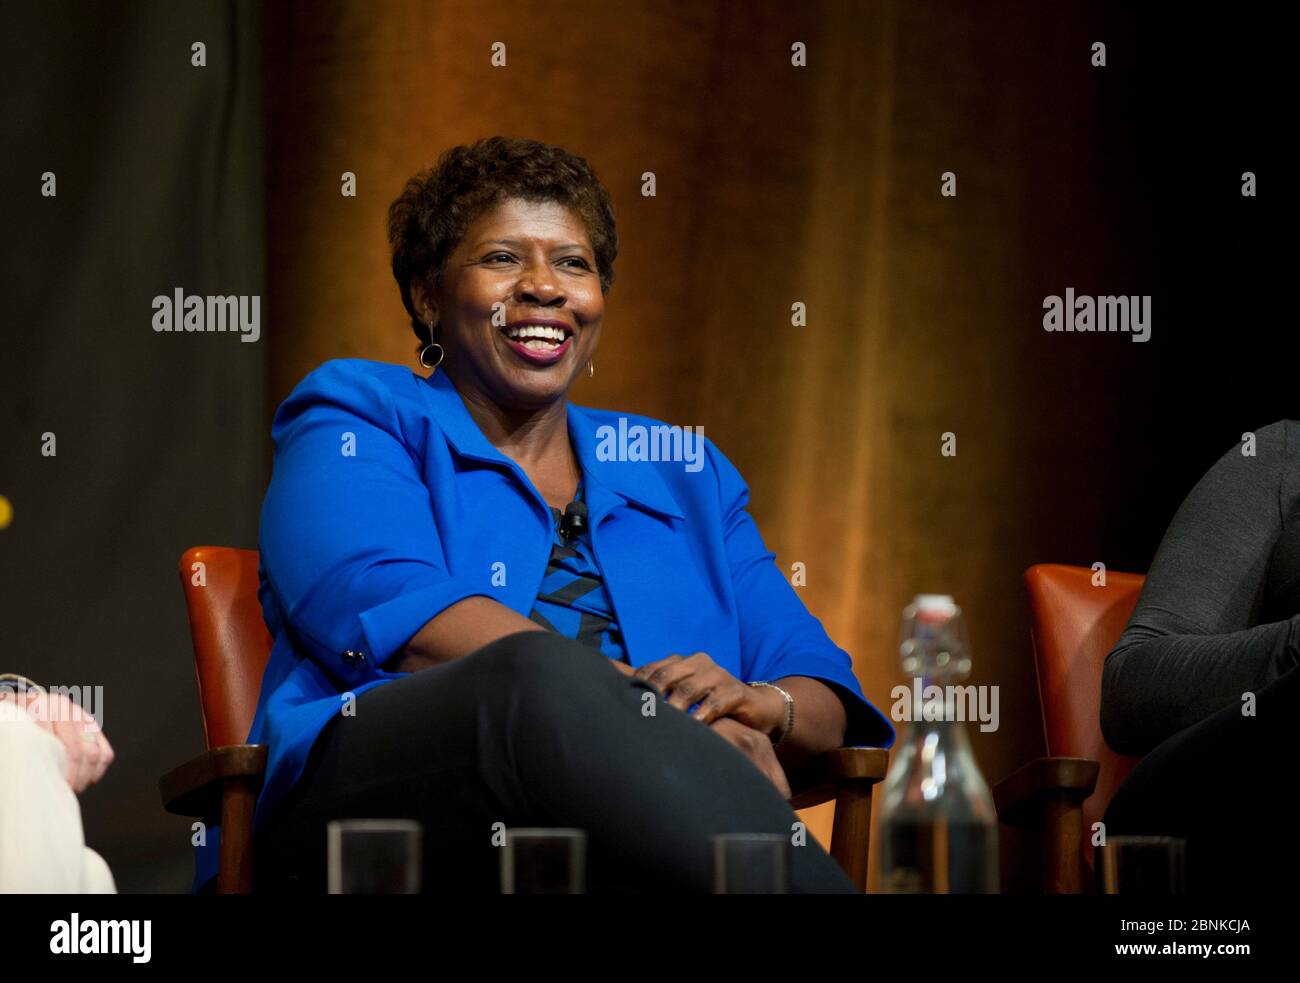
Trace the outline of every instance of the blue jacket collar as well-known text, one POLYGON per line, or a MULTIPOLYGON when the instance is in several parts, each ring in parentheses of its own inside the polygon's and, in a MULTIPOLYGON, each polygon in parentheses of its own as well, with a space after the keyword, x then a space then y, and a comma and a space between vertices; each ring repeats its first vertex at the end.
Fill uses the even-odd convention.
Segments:
MULTIPOLYGON (((569 402, 565 408, 571 442, 587 480, 584 489, 592 524, 624 500, 649 511, 680 519, 685 516, 657 469, 647 464, 600 460, 596 453, 599 423, 588 409, 569 402)), ((508 467, 536 494, 536 489, 518 464, 495 448, 482 432, 468 411, 461 396, 446 373, 437 371, 424 379, 435 410, 436 419, 454 451, 462 456, 508 467)))

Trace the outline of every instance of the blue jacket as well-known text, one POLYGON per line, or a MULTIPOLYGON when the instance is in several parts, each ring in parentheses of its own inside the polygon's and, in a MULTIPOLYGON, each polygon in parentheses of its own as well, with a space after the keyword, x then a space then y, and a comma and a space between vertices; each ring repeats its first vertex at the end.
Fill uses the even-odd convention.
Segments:
MULTIPOLYGON (((273 420, 274 466, 260 520, 260 600, 273 644, 248 742, 270 745, 266 779, 255 810, 256 825, 298 779, 314 740, 345 699, 405 675, 384 668, 424 624, 452 603, 483 594, 528 617, 549 559, 553 520, 548 505, 521 468, 487 441, 444 372, 425 378, 402 366, 359 359, 335 359, 308 374, 280 407, 273 420)), ((891 747, 896 735, 890 721, 864 698, 847 653, 834 644, 779 569, 747 510, 748 488, 735 467, 706 437, 694 462, 616 459, 610 435, 667 425, 645 417, 567 405, 568 432, 583 472, 591 538, 633 666, 701 650, 742 682, 808 675, 836 685, 849 710, 845 744, 891 747)), ((196 889, 215 874, 220 829, 212 829, 196 854, 196 889)))

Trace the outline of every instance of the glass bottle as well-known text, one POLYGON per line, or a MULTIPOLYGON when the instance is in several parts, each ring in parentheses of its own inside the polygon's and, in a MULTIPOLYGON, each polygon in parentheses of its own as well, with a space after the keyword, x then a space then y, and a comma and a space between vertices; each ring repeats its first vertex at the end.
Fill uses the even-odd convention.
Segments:
POLYGON ((958 683, 970 673, 970 648, 959 606, 948 595, 917 595, 903 613, 900 657, 910 691, 895 702, 895 717, 909 721, 883 785, 880 830, 880 889, 888 893, 996 893, 998 889, 997 818, 992 795, 977 766, 959 708, 974 701, 963 701, 958 683))

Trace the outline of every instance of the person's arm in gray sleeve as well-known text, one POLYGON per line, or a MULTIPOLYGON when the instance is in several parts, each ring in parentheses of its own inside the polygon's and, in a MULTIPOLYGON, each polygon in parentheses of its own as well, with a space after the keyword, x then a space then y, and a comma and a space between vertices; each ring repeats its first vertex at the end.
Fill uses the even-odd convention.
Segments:
POLYGON ((1240 443, 1221 457, 1187 495, 1163 537, 1131 619, 1104 666, 1100 721, 1105 742, 1117 753, 1140 756, 1174 734, 1258 690, 1297 664, 1300 641, 1300 616, 1267 624, 1257 624, 1273 553, 1291 511, 1298 446, 1295 426, 1282 421, 1257 430, 1254 456, 1243 455, 1240 443))

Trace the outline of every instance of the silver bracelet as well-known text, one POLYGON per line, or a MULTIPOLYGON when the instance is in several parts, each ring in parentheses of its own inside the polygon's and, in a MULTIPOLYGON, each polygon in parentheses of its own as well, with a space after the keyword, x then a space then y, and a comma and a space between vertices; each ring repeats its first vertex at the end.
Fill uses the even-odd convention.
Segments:
POLYGON ((767 687, 774 688, 784 696, 786 707, 786 717, 784 726, 779 739, 773 740, 773 747, 779 747, 785 740, 792 730, 794 717, 794 700, 790 693, 781 687, 773 683, 764 681, 755 681, 748 684, 753 687, 767 687))

